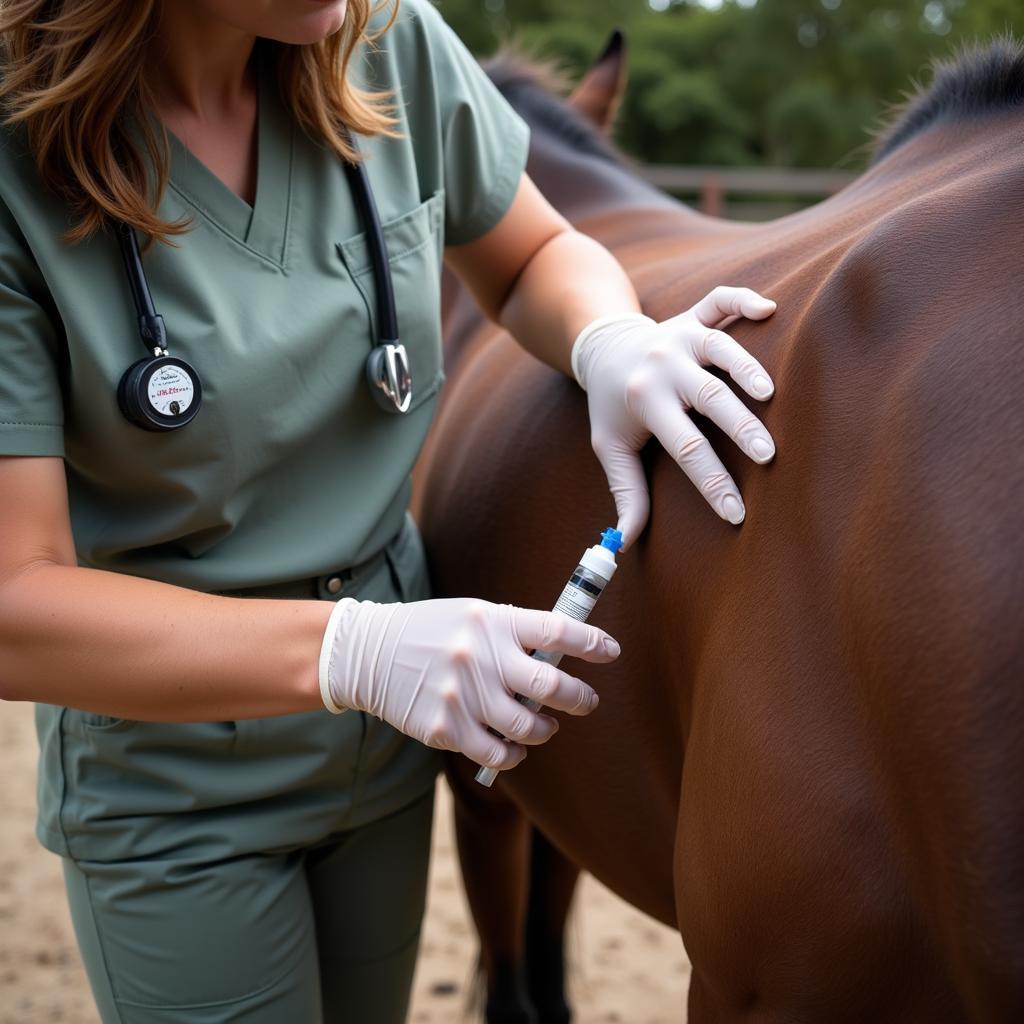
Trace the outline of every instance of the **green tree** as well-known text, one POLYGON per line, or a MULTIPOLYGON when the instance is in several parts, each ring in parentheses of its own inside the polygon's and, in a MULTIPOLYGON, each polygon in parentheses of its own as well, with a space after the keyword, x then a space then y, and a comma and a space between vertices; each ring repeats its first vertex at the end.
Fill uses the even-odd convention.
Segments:
POLYGON ((487 55, 509 36, 520 38, 541 55, 555 59, 579 75, 599 52, 613 27, 623 26, 630 41, 630 81, 617 128, 618 141, 641 161, 664 162, 862 167, 867 161, 871 132, 919 79, 927 82, 930 59, 950 56, 959 44, 1009 31, 1024 37, 1024 4, 1019 0, 724 0, 717 10, 693 0, 656 0, 657 11, 641 0, 516 0, 438 0, 441 11, 477 55, 487 55))

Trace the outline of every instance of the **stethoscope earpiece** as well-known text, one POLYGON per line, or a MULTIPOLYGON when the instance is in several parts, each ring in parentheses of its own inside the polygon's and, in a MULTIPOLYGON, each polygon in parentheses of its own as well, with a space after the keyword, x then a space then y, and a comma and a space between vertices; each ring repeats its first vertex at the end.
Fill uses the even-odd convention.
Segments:
MULTIPOLYGON (((134 229, 122 222, 117 222, 117 232, 138 318, 140 335, 144 344, 152 353, 132 364, 122 376, 117 392, 117 401, 123 415, 136 426, 151 431, 169 431, 184 426, 194 418, 201 405, 202 387, 198 373, 184 360, 168 355, 164 320, 155 312, 134 229)), ((366 361, 365 370, 371 393, 380 408, 392 413, 406 413, 411 405, 413 384, 405 348, 399 343, 394 295, 385 240, 365 168, 361 162, 345 164, 354 200, 367 231, 377 297, 380 343, 373 347, 366 361)), ((355 139, 349 138, 354 150, 355 139)))

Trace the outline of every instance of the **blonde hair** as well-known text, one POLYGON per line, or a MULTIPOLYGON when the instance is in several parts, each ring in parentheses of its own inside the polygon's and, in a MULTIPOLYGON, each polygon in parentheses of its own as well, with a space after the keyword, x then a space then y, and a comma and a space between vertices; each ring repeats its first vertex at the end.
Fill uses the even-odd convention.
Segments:
MULTIPOLYGON (((154 37, 161 0, 0 0, 0 100, 6 125, 24 124, 30 149, 43 182, 66 203, 79 221, 62 236, 69 245, 85 240, 112 218, 129 223, 146 237, 146 249, 156 240, 174 246, 166 236, 187 232, 191 220, 165 221, 155 215, 169 175, 168 135, 162 127, 159 146, 146 114, 153 109, 153 92, 142 76, 150 44, 154 37), (148 201, 146 163, 127 127, 130 120, 139 128, 156 177, 154 202, 148 201)), ((357 44, 375 42, 394 22, 398 4, 381 30, 369 35, 367 26, 372 14, 392 0, 349 0, 343 28, 319 42, 297 46, 259 38, 256 46, 267 46, 283 97, 303 130, 347 160, 356 158, 345 131, 363 135, 394 134, 395 119, 389 93, 362 90, 348 82, 347 70, 357 44)))

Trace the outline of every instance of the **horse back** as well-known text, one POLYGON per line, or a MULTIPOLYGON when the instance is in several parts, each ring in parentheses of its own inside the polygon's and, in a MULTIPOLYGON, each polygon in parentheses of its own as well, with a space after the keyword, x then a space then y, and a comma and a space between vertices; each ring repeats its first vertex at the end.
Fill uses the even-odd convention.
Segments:
POLYGON ((767 471, 729 456, 749 509, 738 535, 713 549, 717 579, 700 597, 710 608, 694 678, 676 849, 677 911, 688 946, 717 982, 693 987, 697 1006, 712 1002, 713 987, 769 1001, 792 964, 829 963, 830 985, 808 991, 804 1012, 838 1021, 836 1006, 850 1006, 851 1019, 881 1019, 897 1005, 913 1006, 919 1020, 1010 1019, 1024 1007, 1024 901, 1019 884, 1024 857, 1019 794, 1024 791, 1024 547, 1019 526, 1024 499, 1021 333, 1024 306, 1017 255, 1024 225, 1024 173, 1017 155, 1024 140, 1019 116, 936 129, 859 181, 850 194, 807 217, 798 256, 786 224, 767 229, 754 273, 737 276, 780 301, 774 323, 736 326, 732 332, 771 369, 778 389, 764 416, 780 452, 767 471))
MULTIPOLYGON (((699 421, 744 494, 748 519, 737 529, 716 518, 660 445, 644 450, 653 506, 649 528, 628 554, 593 617, 621 641, 624 655, 612 666, 562 665, 596 685, 603 703, 587 720, 564 719, 557 736, 499 783, 570 857, 636 905, 680 928, 695 965, 690 1008, 708 1020, 738 1018, 755 1006, 829 1020, 887 1019, 894 1006, 912 1007, 910 1019, 1008 1019, 1024 1002, 1024 907, 1019 882, 1024 852, 1019 806, 1024 777, 1022 476, 1020 333, 1024 303, 1016 257, 1024 223, 1021 118, 1009 115, 936 127, 904 146, 831 201, 766 226, 721 226, 683 214, 654 235, 626 210, 591 230, 612 243, 650 314, 662 319, 690 306, 717 283, 749 285, 779 301, 773 318, 727 329, 772 372, 778 391, 766 405, 748 401, 777 440, 778 456, 767 468, 752 464, 707 421, 699 421)), ((438 594, 469 594, 536 607, 550 607, 578 553, 614 520, 614 508, 589 443, 584 398, 575 384, 529 357, 505 335, 467 330, 419 475, 419 512, 438 594)))

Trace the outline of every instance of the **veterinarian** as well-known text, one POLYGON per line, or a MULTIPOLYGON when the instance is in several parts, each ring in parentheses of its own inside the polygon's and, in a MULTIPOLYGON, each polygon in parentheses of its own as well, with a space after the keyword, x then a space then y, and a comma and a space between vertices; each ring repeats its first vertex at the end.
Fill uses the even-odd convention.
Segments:
POLYGON ((0 7, 0 538, 0 694, 36 703, 40 749, 38 838, 62 858, 75 933, 103 1022, 399 1022, 405 1018, 423 911, 434 783, 441 748, 505 770, 558 728, 553 717, 524 711, 512 691, 573 715, 590 713, 598 699, 582 680, 526 656, 535 646, 599 663, 617 657, 617 644, 602 631, 548 612, 466 599, 432 600, 421 539, 408 512, 411 469, 434 413, 443 377, 439 294, 442 259, 529 351, 586 387, 595 450, 606 470, 628 546, 646 525, 647 491, 637 451, 656 434, 722 517, 738 524, 745 511, 735 486, 686 412, 704 411, 759 463, 775 451, 765 428, 706 366, 717 364, 758 400, 773 390, 766 373, 718 325, 734 316, 768 317, 775 305, 746 289, 719 288, 694 308, 660 324, 641 315, 632 285, 607 250, 569 228, 524 175, 529 133, 427 0, 371 11, 368 0, 64 0, 12 0, 0 7))

